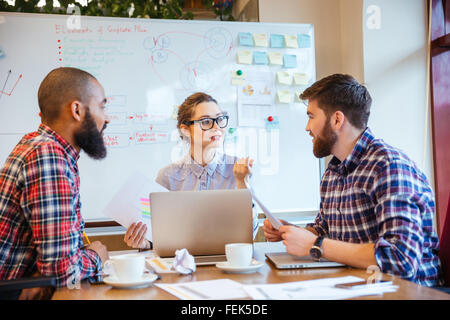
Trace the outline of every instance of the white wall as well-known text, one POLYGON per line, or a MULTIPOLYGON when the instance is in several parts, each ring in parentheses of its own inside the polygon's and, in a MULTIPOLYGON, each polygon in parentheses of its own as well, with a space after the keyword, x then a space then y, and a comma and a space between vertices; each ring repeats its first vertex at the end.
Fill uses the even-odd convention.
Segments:
POLYGON ((369 125, 377 136, 402 150, 412 158, 433 182, 432 156, 430 122, 426 112, 427 104, 426 97, 427 25, 426 0, 259 0, 260 22, 313 23, 315 28, 316 61, 317 79, 336 73, 348 73, 367 86, 373 98, 373 103, 369 125), (371 4, 380 8, 380 29, 368 29, 366 22, 373 16, 365 11, 371 4))
POLYGON ((424 171, 431 181, 433 180, 431 137, 429 114, 427 120, 427 97, 426 93, 427 77, 427 41, 428 33, 426 0, 364 0, 363 38, 364 48, 364 64, 365 82, 373 98, 373 103, 369 124, 377 136, 381 137, 387 142, 405 151, 424 171), (368 28, 367 21, 373 15, 366 12, 370 5, 380 12, 380 22, 379 29, 368 28))
POLYGON ((333 0, 259 0, 259 14, 260 22, 300 23, 309 23, 314 24, 314 28, 316 56, 316 78, 319 79, 327 75, 341 71, 341 56, 340 47, 341 43, 340 26, 340 5, 339 1, 333 0))

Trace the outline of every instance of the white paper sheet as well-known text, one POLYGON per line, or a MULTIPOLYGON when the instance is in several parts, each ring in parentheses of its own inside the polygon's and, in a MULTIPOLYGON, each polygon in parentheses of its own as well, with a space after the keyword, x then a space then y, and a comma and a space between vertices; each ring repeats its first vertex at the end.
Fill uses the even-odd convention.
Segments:
POLYGON ((282 300, 326 300, 347 299, 361 296, 374 295, 380 295, 387 292, 395 292, 399 287, 391 285, 387 286, 375 286, 371 288, 357 289, 342 289, 333 287, 337 284, 364 281, 364 279, 352 276, 331 278, 315 280, 304 281, 276 284, 254 285, 245 285, 244 289, 252 299, 261 300, 269 299, 282 300))
POLYGON ((152 240, 150 212, 149 208, 150 204, 148 199, 150 192, 154 192, 169 191, 158 184, 152 182, 143 174, 139 172, 135 172, 120 188, 102 212, 107 217, 111 218, 123 226, 127 228, 134 222, 144 222, 147 226, 146 240, 152 240))
POLYGON ((265 119, 274 113, 273 106, 275 99, 275 91, 273 75, 271 72, 261 71, 247 71, 244 84, 237 88, 237 102, 238 120, 239 126, 254 127, 265 127, 265 119))
POLYGON ((247 294, 240 283, 229 279, 220 279, 216 280, 198 281, 191 282, 168 284, 158 283, 154 285, 183 300, 218 300, 241 299, 248 298, 247 294))
POLYGON ((273 215, 256 196, 254 191, 249 182, 248 176, 244 181, 247 187, 247 188, 251 193, 252 197, 258 205, 263 211, 270 222, 274 228, 278 230, 283 224, 280 220, 273 215))

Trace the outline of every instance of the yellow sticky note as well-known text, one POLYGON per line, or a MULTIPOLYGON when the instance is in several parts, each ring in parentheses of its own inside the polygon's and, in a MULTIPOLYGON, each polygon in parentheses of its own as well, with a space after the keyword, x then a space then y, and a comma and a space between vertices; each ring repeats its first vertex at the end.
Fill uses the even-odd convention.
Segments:
POLYGON ((302 91, 296 91, 294 95, 295 96, 294 101, 296 102, 300 102, 298 103, 305 102, 300 99, 300 95, 304 92, 302 91))
POLYGON ((237 52, 237 63, 242 64, 252 64, 252 52, 248 50, 242 50, 237 52))
POLYGON ((309 81, 309 78, 307 74, 301 73, 294 73, 293 78, 294 76, 294 81, 295 85, 307 85, 309 81))
POLYGON ((268 38, 266 34, 253 34, 253 38, 254 40, 255 46, 262 47, 268 47, 268 38))
POLYGON ((288 90, 278 90, 277 93, 278 102, 280 103, 289 104, 291 103, 291 92, 288 90))
POLYGON ((290 85, 291 85, 292 81, 292 80, 289 73, 288 72, 280 71, 278 72, 277 73, 277 80, 279 84, 290 85))
POLYGON ((173 108, 171 118, 175 120, 177 120, 178 116, 178 110, 179 106, 178 105, 174 105, 173 108))
POLYGON ((298 44, 297 37, 296 35, 285 35, 285 43, 287 48, 298 48, 298 44))
POLYGON ((269 52, 269 60, 270 64, 275 65, 283 65, 283 57, 281 53, 277 52, 269 52))

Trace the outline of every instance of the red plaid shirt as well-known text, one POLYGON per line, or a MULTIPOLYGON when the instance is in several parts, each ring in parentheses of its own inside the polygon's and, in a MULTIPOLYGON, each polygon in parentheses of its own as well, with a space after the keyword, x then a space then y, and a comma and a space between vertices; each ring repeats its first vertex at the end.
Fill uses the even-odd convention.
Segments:
POLYGON ((37 131, 24 136, 9 156, 0 172, 0 279, 14 279, 29 276, 38 271, 43 275, 56 276, 58 286, 75 285, 79 280, 92 277, 99 281, 101 270, 101 260, 95 251, 83 249, 83 238, 84 222, 80 213, 79 177, 77 163, 79 156, 77 150, 50 128, 41 124, 37 131))

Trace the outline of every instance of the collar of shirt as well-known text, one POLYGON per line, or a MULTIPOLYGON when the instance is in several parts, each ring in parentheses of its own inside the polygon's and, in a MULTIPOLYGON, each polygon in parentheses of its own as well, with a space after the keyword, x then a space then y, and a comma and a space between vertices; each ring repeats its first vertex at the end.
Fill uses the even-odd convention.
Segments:
POLYGON ((349 156, 342 162, 338 158, 334 156, 330 162, 328 168, 333 171, 341 175, 346 175, 352 172, 359 164, 363 156, 366 152, 368 146, 375 138, 369 127, 367 127, 361 136, 358 140, 355 146, 349 156))
POLYGON ((205 171, 210 177, 214 177, 216 171, 220 173, 223 177, 228 177, 229 173, 226 169, 224 161, 225 155, 217 151, 213 159, 209 164, 204 167, 200 165, 188 154, 183 158, 183 169, 187 171, 191 171, 199 179, 205 171))
POLYGON ((79 152, 68 142, 61 136, 49 127, 41 123, 38 129, 38 133, 49 138, 58 143, 61 145, 68 155, 73 166, 77 162, 80 156, 79 152))

